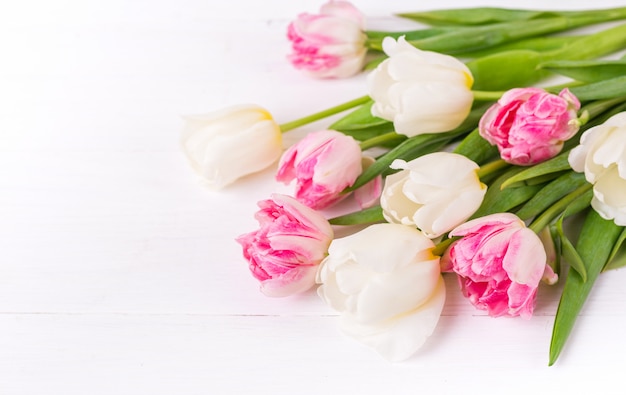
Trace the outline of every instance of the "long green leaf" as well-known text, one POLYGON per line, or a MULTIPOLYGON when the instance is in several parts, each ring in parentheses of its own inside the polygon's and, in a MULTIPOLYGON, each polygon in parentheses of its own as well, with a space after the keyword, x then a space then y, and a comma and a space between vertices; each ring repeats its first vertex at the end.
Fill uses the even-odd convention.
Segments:
POLYGON ((493 146, 480 135, 478 129, 475 129, 464 138, 454 150, 454 152, 465 156, 476 163, 481 165, 498 156, 498 150, 496 146, 493 146))
POLYGON ((537 70, 538 65, 546 60, 540 52, 522 49, 501 52, 472 60, 466 63, 472 74, 475 81, 473 87, 474 90, 496 91, 509 89, 519 87, 529 86, 550 76, 552 74, 547 70, 537 70))
POLYGON ((599 10, 569 11, 549 10, 535 10, 489 7, 476 7, 474 8, 462 8, 437 10, 418 12, 400 13, 398 16, 435 26, 462 25, 481 25, 513 21, 521 21, 558 16, 571 17, 582 14, 584 15, 597 14, 609 20, 618 18, 626 12, 625 7, 599 10))
POLYGON ((562 175, 549 183, 539 191, 516 213, 522 220, 526 220, 535 217, 545 210, 557 201, 587 182, 583 173, 578 173, 571 171, 562 175))
POLYGON ((564 216, 561 216, 556 222, 556 227, 558 236, 560 241, 561 251, 563 257, 569 264, 571 268, 577 272, 580 276, 582 281, 585 282, 587 281, 587 273, 582 259, 569 239, 565 234, 563 230, 563 222, 564 216))
POLYGON ((601 81, 579 86, 572 87, 570 90, 579 100, 584 101, 608 99, 626 97, 626 75, 601 81))
MULTIPOLYGON (((555 17, 530 20, 513 21, 459 29, 429 37, 415 40, 407 40, 417 48, 449 54, 478 50, 513 41, 550 34, 605 21, 608 19, 604 16, 580 14, 570 17, 555 17)), ((626 17, 626 13, 621 16, 626 17)))
POLYGON ((626 59, 618 60, 560 60, 550 61, 539 64, 539 69, 546 69, 558 74, 571 78, 578 81, 587 82, 597 82, 626 75, 626 59))
POLYGON ((359 130, 371 127, 393 124, 391 122, 381 118, 373 116, 371 112, 371 108, 375 102, 372 100, 360 106, 346 115, 342 117, 329 126, 329 129, 331 129, 343 132, 350 130, 359 130))
POLYGON ((531 180, 538 177, 571 169, 568 160, 569 152, 564 152, 548 160, 533 166, 524 169, 515 174, 503 182, 501 187, 504 189, 517 184, 531 180))
POLYGON ((382 208, 379 206, 369 208, 329 219, 329 223, 332 225, 352 225, 373 223, 386 221, 382 213, 382 208))
POLYGON ((585 266, 587 274, 587 281, 583 281, 582 277, 575 271, 570 271, 567 276, 555 318, 553 329, 549 355, 549 366, 553 365, 557 360, 563 349, 579 314, 600 272, 608 260, 610 253, 623 229, 611 222, 602 218, 594 210, 590 210, 583 225, 576 248, 585 266))
POLYGON ((566 36, 548 36, 536 37, 510 42, 480 50, 466 51, 462 51, 458 53, 459 56, 465 58, 479 58, 507 51, 518 50, 529 50, 539 52, 553 51, 561 48, 566 45, 581 38, 581 36, 573 35, 568 35, 566 36))
MULTIPOLYGON (((539 69, 539 65, 546 62, 556 60, 570 60, 593 59, 626 48, 626 24, 623 24, 584 36, 557 50, 542 52, 527 50, 515 50, 498 53, 469 61, 467 65, 474 77, 475 81, 473 89, 477 90, 496 91, 532 85, 553 74, 546 69, 539 69)), ((615 91, 624 87, 606 87, 612 90, 610 94, 606 94, 602 97, 594 90, 593 95, 589 94, 587 98, 580 100, 595 100, 601 98, 616 97, 615 91)), ((587 93, 584 88, 581 94, 587 93)))
POLYGON ((626 240, 626 227, 622 232, 610 254, 607 264, 602 270, 605 271, 620 268, 626 266, 626 244, 624 243, 626 240))
POLYGON ((489 187, 481 205, 471 218, 476 218, 495 213, 509 211, 515 208, 529 200, 533 196, 542 188, 542 185, 523 185, 519 187, 501 190, 500 186, 502 182, 510 177, 521 169, 516 167, 509 170, 494 181, 489 187))

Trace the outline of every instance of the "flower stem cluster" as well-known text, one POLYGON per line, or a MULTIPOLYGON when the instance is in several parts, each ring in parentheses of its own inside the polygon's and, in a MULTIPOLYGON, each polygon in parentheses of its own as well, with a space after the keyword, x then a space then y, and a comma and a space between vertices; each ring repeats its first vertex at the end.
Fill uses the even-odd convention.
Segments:
POLYGON ((261 282, 261 291, 268 296, 289 296, 317 286, 320 297, 340 314, 341 330, 395 362, 412 356, 435 329, 447 296, 441 274, 457 276, 461 292, 472 305, 492 316, 532 318, 541 281, 553 285, 563 274, 560 260, 570 265, 554 326, 549 363, 555 363, 598 273, 625 264, 623 244, 626 236, 626 62, 598 58, 626 47, 626 23, 585 36, 544 36, 582 26, 626 18, 626 7, 578 12, 519 10, 483 8, 408 13, 401 16, 432 25, 426 29, 394 33, 365 31, 365 17, 347 1, 329 1, 316 15, 302 14, 288 27, 292 64, 316 77, 347 77, 361 71, 367 50, 380 54, 367 77, 367 95, 308 116, 278 125, 267 111, 257 106, 235 107, 188 119, 181 143, 193 167, 212 184, 220 187, 278 162, 276 180, 294 186, 293 196, 277 195, 259 202, 258 229, 237 238, 253 276, 261 282), (323 130, 312 132, 284 151, 280 134, 348 110, 353 110, 323 130), (575 246, 564 230, 564 221, 575 214, 586 219, 575 246), (326 210, 352 198, 361 209, 330 218, 326 210), (568 80, 557 87, 539 88, 534 84, 555 73, 568 80), (348 237, 334 238, 333 226, 359 225, 348 237), (595 245, 602 245, 606 252, 595 254, 595 245), (370 154, 373 147, 383 153, 370 154))

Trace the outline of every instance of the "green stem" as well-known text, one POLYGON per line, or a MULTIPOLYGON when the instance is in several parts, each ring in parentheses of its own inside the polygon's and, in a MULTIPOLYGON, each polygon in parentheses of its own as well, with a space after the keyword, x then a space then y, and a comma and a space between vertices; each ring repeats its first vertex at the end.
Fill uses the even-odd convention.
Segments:
POLYGON ((481 101, 496 101, 500 99, 501 97, 505 92, 501 91, 482 91, 476 90, 478 91, 472 91, 474 99, 474 100, 481 101))
POLYGON ((327 109, 284 124, 280 125, 281 132, 285 133, 286 132, 299 127, 316 121, 336 114, 353 108, 366 103, 371 100, 369 96, 367 95, 327 109))
POLYGON ((588 183, 585 183, 558 201, 547 209, 529 225, 530 229, 537 233, 541 231, 555 218, 566 209, 568 205, 572 203, 577 198, 592 188, 592 184, 588 183))
POLYGON ((498 159, 481 166, 477 172, 478 177, 481 179, 488 175, 492 174, 496 171, 506 167, 509 164, 502 159, 498 159))
POLYGON ((395 132, 388 132, 390 133, 385 133, 371 138, 363 141, 360 143, 360 147, 363 152, 367 149, 381 145, 385 143, 394 141, 399 140, 397 141, 402 141, 406 139, 406 137, 395 132))

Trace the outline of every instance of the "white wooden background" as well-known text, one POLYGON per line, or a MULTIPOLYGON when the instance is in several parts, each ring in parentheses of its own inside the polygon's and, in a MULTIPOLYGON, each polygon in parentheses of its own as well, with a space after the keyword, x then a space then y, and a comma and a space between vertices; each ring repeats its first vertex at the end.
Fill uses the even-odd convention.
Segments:
MULTIPOLYGON (((177 147, 183 114, 199 113, 246 101, 266 106, 281 123, 364 94, 364 76, 338 81, 314 81, 293 70, 286 61, 286 23, 301 11, 315 12, 322 1, 244 0, 217 1, 207 0, 22 0, 0 4, 0 394, 260 394, 491 393, 546 392, 597 393, 601 385, 623 394, 623 370, 626 351, 626 270, 601 276, 558 363, 547 368, 548 348, 560 287, 542 287, 535 316, 531 320, 490 318, 470 307, 460 295, 454 278, 447 278, 448 298, 439 326, 424 348, 406 362, 390 364, 366 347, 340 334, 336 315, 313 292, 292 298, 270 299, 261 295, 233 238, 255 228, 256 201, 290 189, 274 182, 271 169, 217 193, 203 187, 177 147)), ((355 4, 370 17, 371 27, 407 26, 391 17, 394 12, 480 4, 460 1, 438 2, 354 0, 355 4)), ((583 8, 588 5, 566 1, 524 1, 519 7, 583 8)), ((596 1, 587 6, 602 7, 619 6, 619 1, 596 1)), ((508 1, 483 1, 483 5, 513 6, 508 1)), ((303 133, 327 124, 304 128, 303 133)))

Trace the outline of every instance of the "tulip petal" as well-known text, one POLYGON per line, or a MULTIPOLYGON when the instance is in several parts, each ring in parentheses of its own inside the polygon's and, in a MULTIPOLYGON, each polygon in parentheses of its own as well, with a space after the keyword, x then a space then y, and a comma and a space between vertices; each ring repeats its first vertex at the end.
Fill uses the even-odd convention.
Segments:
POLYGON ((346 316, 341 318, 341 328, 345 333, 377 351, 381 355, 388 360, 394 362, 405 360, 415 353, 425 342, 435 329, 445 302, 445 285, 440 275, 436 287, 431 297, 421 306, 402 315, 375 325, 362 325, 346 316))
POLYGON ((317 270, 317 265, 309 265, 307 266, 298 266, 297 268, 290 270, 279 276, 261 282, 260 289, 263 294, 270 297, 283 297, 306 291, 312 287, 315 283, 315 278, 317 270))

